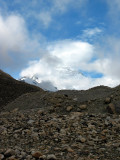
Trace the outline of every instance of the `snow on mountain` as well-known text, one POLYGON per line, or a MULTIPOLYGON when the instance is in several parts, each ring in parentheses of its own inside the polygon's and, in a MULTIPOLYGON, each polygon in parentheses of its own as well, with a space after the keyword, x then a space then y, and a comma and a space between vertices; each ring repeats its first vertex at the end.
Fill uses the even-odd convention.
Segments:
POLYGON ((34 76, 30 78, 28 77, 23 77, 19 80, 22 81, 24 81, 25 82, 39 87, 46 91, 50 91, 53 92, 57 91, 57 88, 54 86, 53 85, 50 81, 43 81, 39 83, 39 78, 36 76, 34 76))
POLYGON ((80 71, 69 68, 71 67, 64 66, 62 67, 56 67, 54 71, 52 76, 48 76, 50 75, 48 73, 44 74, 38 73, 40 72, 33 74, 35 73, 28 74, 28 72, 22 75, 23 76, 20 80, 24 81, 30 84, 35 85, 43 89, 43 90, 52 91, 54 92, 58 90, 65 89, 76 89, 79 85, 79 80, 84 79, 82 78, 86 78, 85 77, 80 71), (71 86, 71 82, 75 84, 71 86))

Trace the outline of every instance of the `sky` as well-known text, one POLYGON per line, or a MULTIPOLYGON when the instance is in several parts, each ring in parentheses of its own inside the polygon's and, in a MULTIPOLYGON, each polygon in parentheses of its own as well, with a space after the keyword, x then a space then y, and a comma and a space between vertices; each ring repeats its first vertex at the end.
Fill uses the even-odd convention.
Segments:
POLYGON ((120 56, 120 1, 118 0, 112 1, 108 0, 35 0, 0 0, 0 69, 10 74, 17 79, 26 76, 30 78, 37 75, 39 82, 49 82, 59 89, 78 89, 76 90, 88 89, 95 86, 104 85, 114 87, 120 84, 120 62, 119 64, 120 56))

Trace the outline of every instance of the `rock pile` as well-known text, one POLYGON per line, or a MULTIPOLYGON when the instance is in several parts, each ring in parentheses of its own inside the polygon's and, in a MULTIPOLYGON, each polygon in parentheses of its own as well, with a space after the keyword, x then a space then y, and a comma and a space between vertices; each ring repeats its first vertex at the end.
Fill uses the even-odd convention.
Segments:
MULTIPOLYGON (((63 114, 55 112, 50 113, 48 110, 42 109, 36 109, 19 111, 16 109, 12 111, 6 112, 1 112, 0 115, 0 159, 2 160, 6 159, 11 160, 34 160, 38 159, 43 160, 104 160, 102 159, 109 160, 120 160, 120 115, 110 114, 90 114, 87 112, 73 112, 70 106, 67 110, 67 114, 63 114)), ((85 107, 82 106, 82 109, 85 109, 85 107)))

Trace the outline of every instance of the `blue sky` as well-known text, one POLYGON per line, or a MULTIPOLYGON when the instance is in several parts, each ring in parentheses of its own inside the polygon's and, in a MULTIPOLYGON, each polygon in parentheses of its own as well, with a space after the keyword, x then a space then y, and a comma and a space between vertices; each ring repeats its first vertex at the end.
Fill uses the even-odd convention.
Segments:
POLYGON ((5 0, 7 1, 0 0, 0 68, 12 75, 13 77, 18 78, 22 76, 27 76, 31 77, 35 75, 39 76, 39 82, 48 81, 50 82, 59 89, 87 89, 97 85, 102 85, 115 86, 119 84, 120 76, 119 70, 120 64, 119 65, 120 51, 120 33, 119 29, 120 17, 120 4, 119 0, 110 1, 108 0, 58 0, 18 0, 5 0))

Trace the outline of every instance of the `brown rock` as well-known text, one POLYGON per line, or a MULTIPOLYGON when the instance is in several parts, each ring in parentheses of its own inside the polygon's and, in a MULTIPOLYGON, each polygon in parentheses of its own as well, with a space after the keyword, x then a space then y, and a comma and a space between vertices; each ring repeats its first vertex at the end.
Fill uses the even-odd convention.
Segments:
POLYGON ((67 150, 69 152, 74 152, 74 150, 72 148, 68 147, 67 150))
POLYGON ((41 152, 37 151, 38 152, 35 152, 31 155, 35 158, 38 158, 43 155, 41 152))
POLYGON ((83 110, 87 109, 87 105, 81 105, 78 107, 82 110, 83 110))
POLYGON ((86 139, 83 137, 82 136, 80 140, 82 143, 86 142, 86 139))
POLYGON ((0 160, 4 159, 4 155, 2 154, 0 154, 0 160))
POLYGON ((77 138, 77 141, 80 141, 82 143, 86 142, 86 139, 84 137, 80 136, 77 138))
POLYGON ((115 114, 116 113, 114 104, 112 103, 110 103, 107 108, 107 111, 112 114, 115 114))
POLYGON ((66 110, 69 111, 70 111, 74 108, 72 106, 68 106, 66 110))
POLYGON ((107 97, 105 100, 105 103, 108 104, 111 102, 111 98, 107 97))

